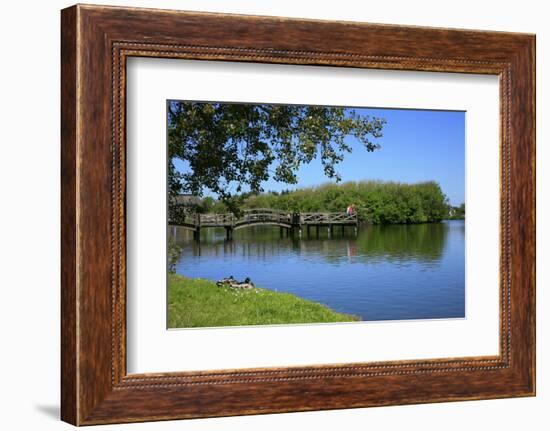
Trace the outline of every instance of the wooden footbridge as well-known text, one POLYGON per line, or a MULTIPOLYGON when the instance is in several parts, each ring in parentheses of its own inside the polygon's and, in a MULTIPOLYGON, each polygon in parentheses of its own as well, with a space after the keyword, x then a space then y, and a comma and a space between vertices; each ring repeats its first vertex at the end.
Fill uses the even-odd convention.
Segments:
POLYGON ((279 227, 281 235, 291 235, 296 232, 301 235, 304 228, 309 236, 311 227, 315 229, 317 237, 319 233, 319 229, 325 227, 329 236, 333 234, 334 228, 339 226, 343 234, 345 226, 353 226, 356 234, 358 222, 356 214, 330 212, 320 213, 315 212, 299 213, 293 213, 272 209, 246 209, 241 217, 237 217, 231 213, 219 214, 183 214, 177 219, 169 221, 169 225, 182 227, 193 231, 196 239, 200 238, 200 231, 204 228, 225 228, 227 238, 231 240, 233 231, 254 225, 271 225, 279 227))

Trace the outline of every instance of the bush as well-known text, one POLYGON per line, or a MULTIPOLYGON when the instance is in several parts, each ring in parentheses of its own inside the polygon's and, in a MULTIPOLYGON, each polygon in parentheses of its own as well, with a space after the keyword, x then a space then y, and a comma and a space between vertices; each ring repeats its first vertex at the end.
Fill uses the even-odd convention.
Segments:
POLYGON ((409 184, 393 182, 369 181, 338 183, 332 183, 313 187, 284 192, 280 194, 270 193, 249 196, 242 202, 243 208, 273 208, 291 212, 344 212, 350 203, 355 206, 360 221, 376 224, 404 224, 434 222, 439 222, 448 216, 448 200, 438 183, 433 181, 414 184, 409 184))

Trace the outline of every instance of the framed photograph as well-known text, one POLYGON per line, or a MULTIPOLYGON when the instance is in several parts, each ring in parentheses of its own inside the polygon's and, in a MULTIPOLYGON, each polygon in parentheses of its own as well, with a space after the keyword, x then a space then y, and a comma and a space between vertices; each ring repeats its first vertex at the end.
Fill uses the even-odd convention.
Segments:
POLYGON ((82 425, 528 396, 535 395, 535 35, 81 5, 62 10, 62 185, 62 420, 82 425))

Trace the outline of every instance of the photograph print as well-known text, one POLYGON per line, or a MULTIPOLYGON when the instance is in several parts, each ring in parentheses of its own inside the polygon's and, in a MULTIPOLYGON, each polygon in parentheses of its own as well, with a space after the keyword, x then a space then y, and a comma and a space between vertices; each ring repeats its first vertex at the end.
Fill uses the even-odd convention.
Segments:
POLYGON ((465 111, 451 111, 329 106, 264 104, 168 100, 167 105, 167 322, 168 328, 204 328, 264 325, 326 324, 419 319, 465 319, 465 111))

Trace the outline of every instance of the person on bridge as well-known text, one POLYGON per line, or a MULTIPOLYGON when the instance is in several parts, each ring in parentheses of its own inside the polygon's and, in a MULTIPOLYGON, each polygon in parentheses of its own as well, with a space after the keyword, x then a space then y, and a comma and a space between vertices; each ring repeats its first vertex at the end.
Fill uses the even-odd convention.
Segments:
POLYGON ((346 214, 349 215, 353 215, 355 213, 355 209, 353 204, 352 204, 348 206, 346 210, 346 214))

